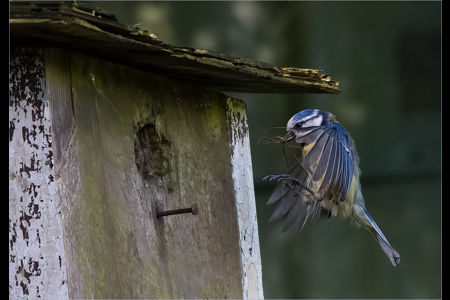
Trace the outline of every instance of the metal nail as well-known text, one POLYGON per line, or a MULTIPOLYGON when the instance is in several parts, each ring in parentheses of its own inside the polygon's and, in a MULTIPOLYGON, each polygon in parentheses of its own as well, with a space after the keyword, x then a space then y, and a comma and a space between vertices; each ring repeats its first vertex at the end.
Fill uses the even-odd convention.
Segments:
POLYGON ((163 216, 167 216, 177 214, 192 213, 193 215, 197 215, 198 213, 198 206, 196 203, 189 208, 179 209, 174 210, 170 210, 159 212, 156 213, 158 219, 159 218, 163 216))

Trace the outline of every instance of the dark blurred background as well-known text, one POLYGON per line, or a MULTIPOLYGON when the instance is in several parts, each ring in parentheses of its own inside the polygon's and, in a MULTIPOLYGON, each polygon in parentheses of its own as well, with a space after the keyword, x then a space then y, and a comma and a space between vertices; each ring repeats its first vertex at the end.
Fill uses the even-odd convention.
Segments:
POLYGON ((99 2, 90 2, 117 15, 120 22, 137 26, 158 34, 159 39, 172 45, 199 48, 267 62, 277 66, 320 69, 340 83, 341 95, 299 94, 295 95, 226 93, 247 103, 263 271, 264 294, 266 298, 441 298, 441 215, 441 2, 181 2, 99 2), (258 145, 258 140, 266 130, 276 126, 285 126, 292 115, 306 108, 317 108, 332 112, 351 134, 355 142, 360 158, 362 188, 368 210, 401 257, 401 264, 394 268, 368 232, 351 226, 347 220, 331 219, 291 238, 281 233, 282 223, 269 224, 268 220, 275 207, 265 205, 274 185, 261 180, 266 175, 286 172, 282 150, 279 145, 258 145))

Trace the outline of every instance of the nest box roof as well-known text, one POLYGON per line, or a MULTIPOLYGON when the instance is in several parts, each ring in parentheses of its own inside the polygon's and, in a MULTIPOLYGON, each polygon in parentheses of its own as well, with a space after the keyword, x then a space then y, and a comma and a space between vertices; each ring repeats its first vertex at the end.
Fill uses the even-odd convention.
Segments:
POLYGON ((184 47, 177 47, 160 41, 154 34, 136 27, 119 23, 114 15, 94 6, 85 3, 65 2, 10 2, 10 38, 11 46, 59 47, 78 51, 166 77, 175 80, 203 87, 210 90, 236 92, 261 93, 339 93, 338 82, 331 80, 329 75, 322 74, 321 70, 295 68, 279 68, 267 63, 209 51, 184 47))

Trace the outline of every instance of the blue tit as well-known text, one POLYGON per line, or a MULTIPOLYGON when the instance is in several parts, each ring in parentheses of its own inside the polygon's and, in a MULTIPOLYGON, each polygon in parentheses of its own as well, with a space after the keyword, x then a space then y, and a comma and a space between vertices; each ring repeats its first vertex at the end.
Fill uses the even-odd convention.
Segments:
POLYGON ((289 174, 273 175, 267 176, 263 179, 277 181, 277 186, 266 204, 279 203, 269 221, 277 221, 286 215, 283 231, 291 230, 292 235, 303 228, 307 222, 311 224, 335 216, 343 218, 351 218, 352 223, 358 227, 362 227, 370 231, 394 266, 400 263, 400 257, 398 253, 390 244, 373 219, 366 210, 360 184, 360 176, 361 172, 358 166, 359 160, 354 143, 348 132, 336 119, 334 115, 328 112, 315 109, 307 109, 296 114, 287 123, 287 134, 283 141, 288 142, 294 139, 301 147, 301 154, 295 157, 295 163, 289 174))

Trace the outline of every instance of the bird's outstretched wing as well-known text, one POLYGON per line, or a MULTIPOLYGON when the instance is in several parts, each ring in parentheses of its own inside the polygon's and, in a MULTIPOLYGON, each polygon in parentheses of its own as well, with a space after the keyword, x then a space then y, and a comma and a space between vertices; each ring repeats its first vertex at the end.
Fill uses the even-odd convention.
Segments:
POLYGON ((338 197, 339 201, 344 201, 348 192, 352 179, 355 160, 355 154, 352 149, 352 141, 347 131, 338 123, 329 123, 325 126, 304 128, 299 131, 303 134, 296 137, 296 142, 303 146, 302 156, 296 162, 288 174, 266 176, 264 180, 276 180, 278 183, 267 204, 279 203, 269 222, 276 221, 287 215, 282 232, 290 230, 293 235, 299 230, 303 229, 307 222, 314 223, 331 217, 331 211, 322 207, 320 202, 330 189, 338 197))
POLYGON ((346 198, 352 180, 355 164, 356 163, 353 142, 344 127, 338 123, 328 123, 327 125, 306 130, 304 135, 296 139, 297 142, 305 145, 301 162, 302 167, 307 170, 309 178, 311 182, 311 189, 319 195, 325 195, 328 190, 338 196, 339 201, 343 202, 346 198))

